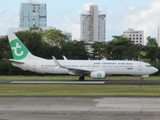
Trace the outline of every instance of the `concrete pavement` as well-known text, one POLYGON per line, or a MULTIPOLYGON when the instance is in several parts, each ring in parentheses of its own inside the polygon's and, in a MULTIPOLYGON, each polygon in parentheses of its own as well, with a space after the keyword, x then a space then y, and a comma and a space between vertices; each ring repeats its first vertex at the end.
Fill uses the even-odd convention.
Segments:
POLYGON ((160 120, 160 98, 158 97, 153 98, 151 97, 0 97, 0 120, 160 120))

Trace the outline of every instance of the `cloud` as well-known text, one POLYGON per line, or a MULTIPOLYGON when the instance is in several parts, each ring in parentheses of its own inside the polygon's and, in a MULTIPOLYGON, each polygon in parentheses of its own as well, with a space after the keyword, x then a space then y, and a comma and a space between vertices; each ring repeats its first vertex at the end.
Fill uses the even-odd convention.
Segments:
POLYGON ((85 3, 83 6, 83 7, 85 11, 89 11, 89 6, 94 4, 92 3, 85 3))
POLYGON ((5 10, 2 9, 0 9, 0 13, 1 13, 5 10))
MULTIPOLYGON (((138 6, 129 5, 127 6, 123 9, 115 12, 107 16, 107 27, 108 31, 107 35, 111 35, 110 36, 108 36, 108 39, 110 39, 112 34, 113 36, 114 34, 121 35, 126 29, 131 28, 138 30, 144 30, 144 39, 145 39, 149 36, 156 38, 157 36, 157 28, 160 22, 160 15, 159 17, 160 9, 160 1, 158 0, 154 0, 150 5, 146 7, 141 4, 137 5, 138 6)), ((145 42, 146 44, 146 41, 145 42)))
POLYGON ((81 14, 83 13, 82 10, 78 10, 78 13, 81 14))
MULTIPOLYGON (((147 36, 155 37, 153 38, 157 37, 157 29, 159 24, 160 26, 160 18, 159 14, 160 12, 160 1, 158 0, 152 0, 149 5, 137 4, 135 5, 131 4, 129 0, 125 0, 121 2, 121 7, 116 8, 117 11, 114 10, 106 12, 109 6, 105 5, 98 5, 99 9, 103 12, 107 14, 106 23, 107 31, 106 29, 107 40, 111 40, 113 35, 121 35, 126 29, 131 28, 138 30, 144 30, 145 37, 144 38, 145 40, 147 36)), ((48 15, 48 26, 57 27, 55 28, 60 29, 68 32, 72 32, 72 38, 75 39, 80 39, 80 18, 79 14, 84 13, 89 10, 89 5, 93 5, 93 3, 85 3, 82 9, 78 11, 78 9, 76 14, 72 14, 68 11, 75 11, 73 10, 68 10, 65 14, 57 13, 53 13, 55 14, 48 15)), ((8 28, 13 27, 18 27, 19 25, 19 12, 15 13, 10 10, 0 9, 0 35, 4 35, 8 32, 8 28)))
POLYGON ((75 40, 80 40, 80 25, 78 24, 74 24, 73 22, 72 27, 72 39, 74 40, 77 39, 75 40))
POLYGON ((55 29, 60 29, 60 30, 72 33, 72 40, 76 40, 74 39, 79 40, 80 38, 80 26, 79 22, 76 21, 79 21, 79 14, 76 18, 75 16, 74 19, 69 19, 71 18, 63 17, 58 15, 50 18, 49 17, 48 23, 50 24, 48 25, 57 28, 55 29))
POLYGON ((0 22, 0 35, 6 35, 10 27, 18 27, 19 21, 19 19, 18 14, 11 12, 13 11, 5 10, 0 10, 0 19, 1 17, 0 22))

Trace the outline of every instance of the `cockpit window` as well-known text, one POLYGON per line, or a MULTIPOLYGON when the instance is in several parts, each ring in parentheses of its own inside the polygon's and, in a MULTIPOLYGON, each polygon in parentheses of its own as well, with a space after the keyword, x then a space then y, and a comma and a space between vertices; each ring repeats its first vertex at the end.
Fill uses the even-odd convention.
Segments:
POLYGON ((151 65, 146 65, 146 67, 151 67, 151 65))

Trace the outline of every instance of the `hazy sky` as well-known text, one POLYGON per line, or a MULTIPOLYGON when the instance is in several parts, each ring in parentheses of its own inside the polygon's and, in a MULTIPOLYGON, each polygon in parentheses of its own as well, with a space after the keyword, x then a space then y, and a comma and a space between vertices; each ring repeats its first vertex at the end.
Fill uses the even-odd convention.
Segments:
MULTIPOLYGON (((144 30, 145 37, 150 36, 154 38, 157 38, 157 28, 160 24, 160 0, 36 0, 37 2, 46 3, 47 5, 47 26, 51 26, 64 31, 71 32, 72 34, 73 39, 80 39, 80 15, 81 13, 85 13, 88 8, 90 4, 98 5, 101 12, 107 14, 106 23, 106 41, 111 40, 113 35, 121 35, 126 29, 131 28, 138 30, 144 30)), ((19 27, 19 21, 20 3, 24 2, 28 2, 30 0, 0 0, 0 35, 6 35, 8 31, 8 28, 13 27, 19 27)))

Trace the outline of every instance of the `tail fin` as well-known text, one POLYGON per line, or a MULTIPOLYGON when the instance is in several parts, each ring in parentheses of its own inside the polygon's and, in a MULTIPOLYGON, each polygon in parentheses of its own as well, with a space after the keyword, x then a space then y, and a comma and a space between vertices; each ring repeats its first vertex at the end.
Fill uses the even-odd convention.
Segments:
POLYGON ((33 56, 25 46, 19 39, 15 34, 10 32, 9 34, 8 32, 8 37, 12 53, 14 60, 21 60, 29 58, 33 58, 33 56))

